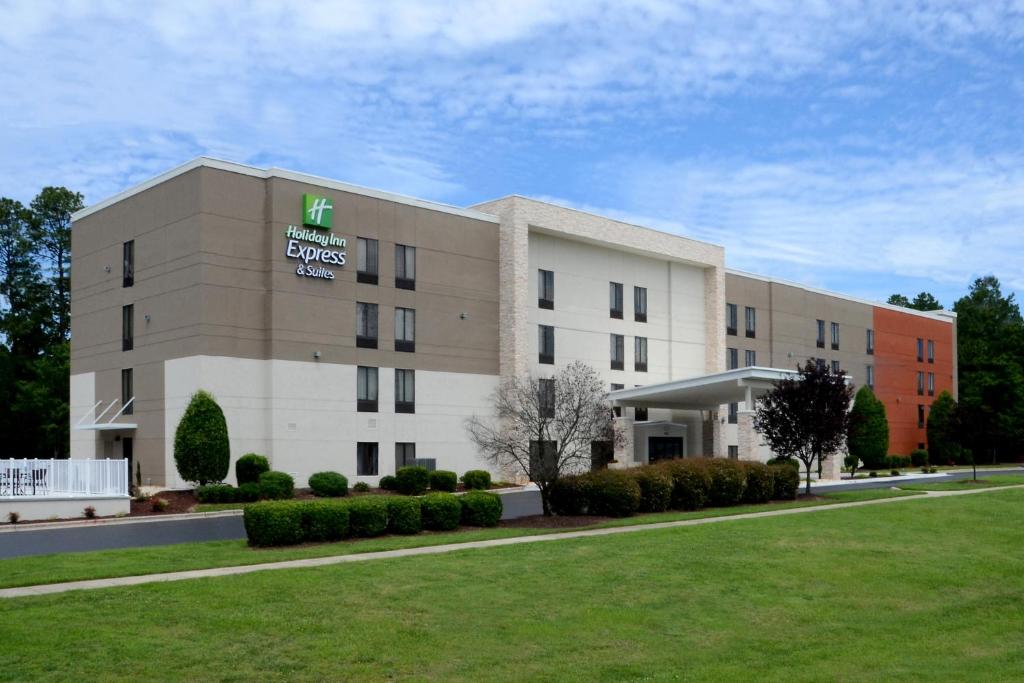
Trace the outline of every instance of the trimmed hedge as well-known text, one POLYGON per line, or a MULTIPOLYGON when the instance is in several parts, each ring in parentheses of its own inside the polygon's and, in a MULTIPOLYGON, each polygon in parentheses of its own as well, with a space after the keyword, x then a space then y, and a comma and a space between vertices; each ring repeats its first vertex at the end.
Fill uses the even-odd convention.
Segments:
POLYGON ((438 492, 425 495, 420 499, 422 520, 423 527, 428 530, 445 531, 456 529, 459 525, 462 513, 462 506, 458 497, 450 493, 438 492))
POLYGON ((421 495, 426 491, 429 485, 429 472, 425 467, 413 466, 400 468, 396 474, 396 490, 405 495, 421 495))
POLYGON ((435 491, 452 492, 456 490, 458 482, 458 477, 455 472, 443 470, 436 470, 429 473, 428 481, 430 489, 435 491))
POLYGON ((466 489, 471 490, 481 489, 485 490, 490 488, 491 482, 491 476, 489 472, 482 470, 471 470, 464 473, 462 477, 462 481, 466 489))
POLYGON ((262 473, 259 478, 260 497, 273 500, 289 499, 294 497, 294 480, 289 474, 277 471, 270 471, 262 473))
POLYGON ((210 393, 200 390, 193 395, 175 431, 173 455, 177 469, 183 480, 203 485, 224 480, 230 468, 230 445, 227 424, 222 410, 210 393))
POLYGON ((640 489, 641 495, 639 511, 644 512, 661 512, 667 510, 671 503, 673 487, 672 478, 663 470, 651 467, 642 467, 635 470, 634 477, 640 489))
POLYGON ((929 465, 929 452, 924 449, 915 449, 910 456, 912 465, 915 467, 921 467, 929 465))
POLYGON ((631 516, 638 511, 641 501, 641 489, 633 475, 623 470, 611 470, 608 469, 590 473, 588 509, 588 514, 616 517, 624 517, 631 516))
POLYGON ((725 507, 738 504, 742 501, 746 483, 746 478, 743 466, 736 460, 720 458, 713 458, 704 460, 704 465, 708 470, 711 477, 711 486, 708 499, 710 505, 714 507, 725 507))
POLYGON ((243 518, 249 545, 263 547, 298 544, 303 540, 301 503, 289 501, 276 501, 256 503, 245 508, 243 518))
POLYGON ((758 462, 744 461, 743 466, 746 477, 746 485, 743 495, 742 502, 746 504, 760 504, 769 502, 772 498, 774 493, 774 477, 767 465, 758 462))
POLYGON ((238 500, 237 490, 229 484, 213 484, 197 487, 194 492, 196 499, 201 503, 232 503, 238 500))
POLYGON ((461 523, 469 526, 490 527, 496 526, 501 519, 503 506, 500 495, 483 491, 471 491, 459 497, 461 508, 461 523))
POLYGON ((710 472, 696 459, 677 459, 666 461, 655 466, 664 470, 672 480, 673 485, 670 505, 672 509, 685 510, 697 510, 703 508, 707 503, 712 482, 710 472))
POLYGON ((792 500, 796 498, 800 485, 800 476, 799 471, 786 464, 774 464, 768 466, 773 478, 773 498, 777 500, 792 500))
POLYGON ((769 459, 766 464, 769 466, 776 465, 785 465, 791 467, 799 473, 801 469, 801 462, 796 458, 779 456, 769 459))
POLYGON ((387 496, 387 528, 390 533, 410 535, 419 533, 422 529, 421 504, 419 498, 409 497, 387 496))
POLYGON ((338 541, 348 536, 350 529, 350 509, 340 501, 324 500, 322 501, 305 501, 293 503, 299 506, 301 516, 302 540, 308 542, 323 542, 338 541))
POLYGON ((549 502, 553 513, 562 516, 576 516, 586 514, 589 504, 589 479, 582 475, 572 475, 559 478, 551 484, 549 492, 549 502))
POLYGON ((268 459, 264 456, 253 453, 242 455, 235 464, 236 479, 239 486, 248 483, 258 483, 260 474, 271 470, 268 459))
POLYGON ((348 481, 346 477, 339 473, 331 471, 313 473, 309 478, 309 486, 315 495, 321 497, 342 497, 348 495, 348 481))
POLYGON ((379 487, 384 490, 391 491, 397 490, 397 481, 395 476, 391 475, 385 475, 380 478, 379 483, 379 487))
POLYGON ((347 502, 347 506, 349 513, 349 529, 352 536, 363 537, 372 537, 384 534, 388 527, 388 498, 381 496, 370 496, 357 498, 347 502))
POLYGON ((240 485, 236 491, 236 502, 253 502, 259 500, 260 494, 259 484, 255 482, 249 482, 240 485))
POLYGON ((894 469, 905 468, 911 466, 912 460, 911 456, 889 455, 886 461, 886 465, 890 470, 894 469))

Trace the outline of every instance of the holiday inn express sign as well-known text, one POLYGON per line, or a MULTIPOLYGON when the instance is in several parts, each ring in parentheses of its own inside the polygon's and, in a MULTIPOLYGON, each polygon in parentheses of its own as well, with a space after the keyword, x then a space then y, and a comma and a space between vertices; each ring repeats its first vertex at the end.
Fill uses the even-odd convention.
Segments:
POLYGON ((309 194, 303 194, 303 227, 289 225, 285 233, 287 240, 285 256, 300 261, 296 269, 296 275, 304 277, 311 277, 331 280, 335 278, 334 272, 327 266, 344 266, 346 261, 346 240, 329 232, 332 225, 333 213, 333 203, 330 198, 309 194))

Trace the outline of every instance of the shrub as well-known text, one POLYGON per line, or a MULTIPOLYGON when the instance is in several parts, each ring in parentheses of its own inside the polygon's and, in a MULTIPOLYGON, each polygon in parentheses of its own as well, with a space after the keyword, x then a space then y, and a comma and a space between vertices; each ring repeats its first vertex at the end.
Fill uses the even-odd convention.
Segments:
POLYGON ((715 458, 706 460, 704 464, 711 476, 711 485, 708 496, 709 504, 714 507, 721 507, 735 505, 742 501, 746 483, 746 479, 743 467, 737 460, 715 458))
POLYGON ((155 512, 162 512, 166 510, 169 506, 169 501, 163 498, 155 497, 151 499, 151 509, 155 512))
POLYGON ((331 471, 315 473, 309 477, 309 486, 315 495, 321 497, 340 497, 348 495, 348 481, 346 477, 339 473, 331 471))
POLYGON ((370 491, 370 486, 365 482, 357 482, 353 485, 352 489, 354 492, 365 493, 370 491))
POLYGON ((590 473, 589 478, 589 499, 588 514, 615 517, 626 517, 635 514, 640 507, 641 497, 641 489, 634 477, 625 471, 608 469, 590 473))
POLYGON ((774 494, 774 477, 767 465, 757 462, 744 461, 742 465, 746 475, 746 485, 743 495, 742 502, 749 504, 758 504, 765 503, 771 500, 774 494))
POLYGON ((239 486, 236 490, 236 500, 239 502, 253 502, 258 500, 260 496, 260 488, 258 483, 249 482, 239 486))
POLYGON ((481 489, 487 490, 491 486, 491 476, 489 472, 482 470, 471 470, 464 473, 462 477, 462 481, 466 489, 470 490, 481 489))
POLYGON ((924 449, 916 449, 910 454, 911 464, 915 467, 926 467, 929 463, 929 452, 924 449))
POLYGON ((200 390, 193 395, 175 432, 174 447, 174 459, 179 473, 184 480, 203 484, 222 481, 227 475, 230 467, 230 450, 227 426, 223 412, 212 396, 207 392, 200 390))
POLYGON ((889 469, 895 469, 907 467, 911 465, 911 459, 909 456, 893 455, 888 456, 886 464, 889 469))
POLYGON ((792 500, 796 498, 800 483, 800 475, 797 469, 795 469, 786 464, 775 464, 767 466, 772 474, 773 484, 773 490, 772 497, 777 500, 792 500))
POLYGON ((236 479, 239 486, 246 483, 258 483, 260 474, 271 470, 268 459, 264 456, 253 453, 242 455, 235 464, 236 479))
POLYGON ((702 508, 707 503, 711 482, 710 473, 696 460, 677 459, 664 462, 658 466, 664 469, 672 480, 673 486, 672 490, 671 505, 672 509, 687 510, 696 510, 702 508))
POLYGON ((935 466, 930 466, 928 469, 929 473, 936 473, 938 472, 938 468, 935 466))
POLYGON ((461 520, 462 524, 470 526, 491 527, 496 526, 501 519, 503 508, 501 497, 497 494, 478 490, 473 490, 459 497, 461 508, 461 520))
POLYGON ((549 503, 554 514, 565 516, 573 516, 585 514, 589 505, 589 480, 581 475, 562 476, 551 484, 549 492, 549 503))
POLYGON ((455 472, 442 470, 436 470, 429 473, 429 488, 436 491, 453 492, 457 489, 458 477, 455 472))
POLYGON ((262 547, 297 544, 303 541, 301 503, 290 501, 266 501, 247 506, 244 510, 243 519, 249 545, 262 547))
POLYGON ((386 499, 388 520, 387 527, 389 532, 397 534, 418 534, 422 529, 422 523, 421 504, 418 498, 408 497, 390 496, 386 499))
POLYGON ((632 473, 640 489, 641 497, 639 511, 644 512, 661 512, 667 510, 671 502, 673 483, 671 477, 662 469, 649 466, 635 469, 632 473))
POLYGON ((379 481, 379 485, 381 489, 389 491, 393 491, 397 490, 397 481, 395 476, 391 475, 386 475, 381 477, 379 481))
POLYGON ((288 502, 300 509, 301 540, 311 542, 319 542, 338 541, 349 535, 350 529, 350 508, 341 501, 331 500, 318 500, 314 501, 288 502))
POLYGON ((868 476, 871 478, 874 478, 878 476, 876 471, 872 470, 869 474, 868 476))
POLYGON ((18 524, 20 520, 20 514, 14 511, 10 511, 7 516, 9 524, 18 524))
POLYGON ((799 461, 795 458, 789 457, 778 456, 770 459, 765 463, 769 466, 776 465, 783 465, 790 466, 799 473, 801 465, 799 461))
POLYGON ((355 499, 348 503, 350 532, 353 536, 364 537, 370 537, 382 535, 386 532, 388 525, 388 501, 386 497, 372 496, 355 499))
POLYGON ((96 510, 94 506, 88 506, 84 508, 83 514, 85 518, 90 519, 94 519, 96 516, 96 510))
POLYGON ((889 447, 889 430, 885 406, 875 395, 871 388, 865 385, 857 391, 849 415, 847 434, 847 447, 850 455, 858 457, 869 470, 885 466, 887 451, 889 447))
POLYGON ((425 467, 413 466, 400 468, 396 474, 396 490, 405 495, 421 495, 426 491, 430 482, 429 477, 429 472, 425 467))
POLYGON ((437 492, 421 497, 421 510, 423 527, 430 530, 441 531, 452 530, 458 527, 462 512, 462 507, 458 497, 451 493, 437 492))
POLYGON ((294 497, 294 481, 292 477, 286 473, 277 471, 269 471, 261 474, 259 478, 259 483, 260 497, 273 500, 280 499, 289 499, 294 497))
POLYGON ((226 484, 211 484, 203 486, 197 487, 194 492, 197 500, 201 503, 231 503, 236 501, 238 497, 236 489, 226 484))

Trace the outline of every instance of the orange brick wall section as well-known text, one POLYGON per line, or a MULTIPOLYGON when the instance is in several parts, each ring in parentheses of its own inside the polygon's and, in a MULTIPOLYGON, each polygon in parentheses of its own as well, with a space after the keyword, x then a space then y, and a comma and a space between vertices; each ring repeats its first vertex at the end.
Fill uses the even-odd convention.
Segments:
POLYGON ((918 405, 924 405, 926 419, 932 402, 944 390, 953 391, 954 346, 953 322, 934 320, 921 316, 874 306, 873 321, 875 333, 875 394, 886 406, 890 435, 889 453, 893 454, 908 455, 922 443, 927 444, 926 429, 918 427, 918 405), (925 392, 923 396, 917 394, 917 375, 919 371, 925 373, 925 392), (928 396, 927 378, 929 372, 935 374, 935 396, 928 396), (935 363, 928 363, 928 339, 935 341, 935 363), (924 339, 924 361, 917 361, 917 338, 924 339))

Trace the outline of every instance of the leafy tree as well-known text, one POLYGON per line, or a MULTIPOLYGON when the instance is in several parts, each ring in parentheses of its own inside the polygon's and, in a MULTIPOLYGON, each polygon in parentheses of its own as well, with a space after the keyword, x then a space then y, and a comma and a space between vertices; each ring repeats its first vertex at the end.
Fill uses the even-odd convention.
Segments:
POLYGON ((888 298, 887 303, 907 308, 924 311, 942 310, 942 305, 930 292, 921 292, 912 300, 901 294, 893 294, 888 298))
POLYGON ((599 374, 589 365, 576 361, 559 371, 552 380, 529 376, 505 378, 492 396, 494 418, 474 416, 467 421, 466 428, 470 438, 488 461, 503 471, 527 477, 539 486, 544 514, 551 515, 550 493, 554 484, 564 475, 585 471, 590 469, 592 442, 607 441, 614 445, 622 443, 623 437, 614 425, 603 382, 599 374))
POLYGON ((901 294, 896 293, 891 295, 887 300, 887 304, 894 305, 909 308, 911 304, 910 300, 905 296, 901 294))
POLYGON ((830 366, 819 366, 811 359, 802 367, 798 367, 798 377, 778 380, 771 390, 757 402, 753 425, 776 455, 798 458, 806 468, 806 493, 810 493, 811 466, 816 462, 820 463, 825 457, 844 448, 849 422, 848 411, 852 390, 846 383, 844 374, 833 372, 830 366))
POLYGON ((847 434, 847 447, 851 458, 862 460, 866 469, 879 469, 885 467, 889 444, 889 428, 884 404, 876 398, 871 388, 866 385, 857 390, 849 417, 849 424, 847 434))
POLYGON ((30 232, 37 250, 50 271, 53 288, 52 299, 52 310, 56 318, 56 332, 58 340, 64 341, 70 338, 70 270, 71 248, 71 215, 84 207, 82 194, 60 187, 45 187, 31 202, 31 219, 30 232))
POLYGON ((230 459, 230 450, 227 425, 223 412, 211 394, 201 390, 193 395, 176 430, 174 445, 174 458, 179 473, 184 480, 202 485, 222 481, 229 471, 230 459))
POLYGON ((961 453, 958 405, 949 391, 942 391, 932 404, 928 416, 926 429, 927 433, 929 460, 935 464, 953 464, 959 462, 961 453))

